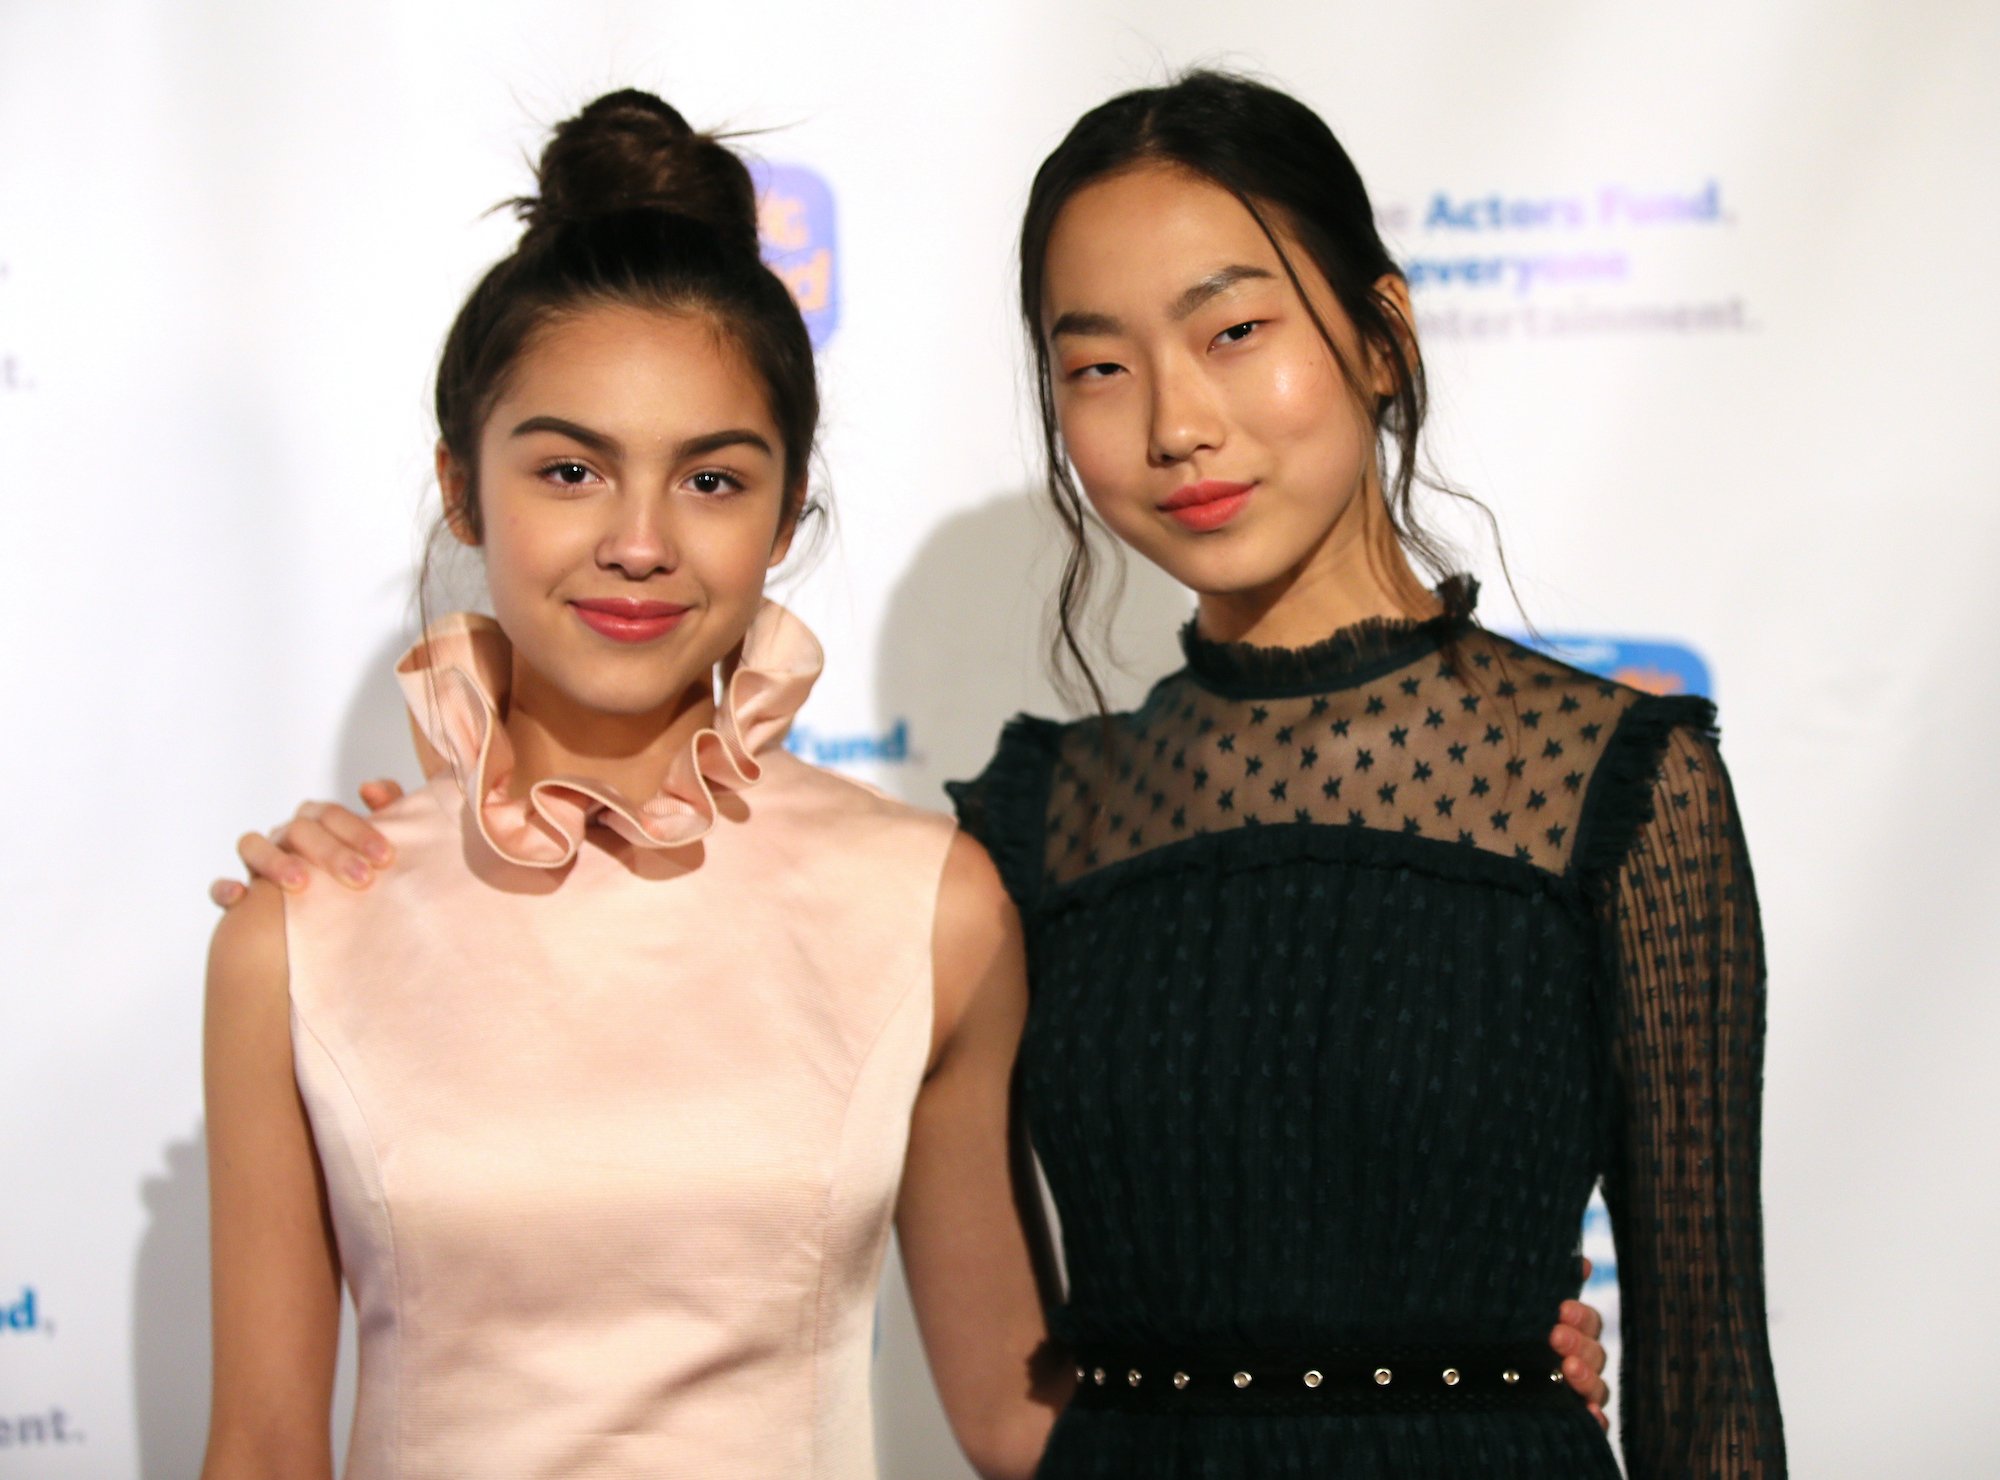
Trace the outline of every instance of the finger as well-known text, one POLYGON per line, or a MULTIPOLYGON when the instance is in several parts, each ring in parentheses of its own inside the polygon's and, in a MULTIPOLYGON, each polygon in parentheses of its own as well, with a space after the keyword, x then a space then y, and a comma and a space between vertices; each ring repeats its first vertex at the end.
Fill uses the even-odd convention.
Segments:
POLYGON ((346 847, 371 866, 370 877, 373 869, 387 866, 394 858, 393 848, 385 837, 372 825, 343 806, 328 803, 319 817, 319 823, 346 847))
POLYGON ((1601 1430, 1608 1433, 1610 1425, 1607 1417, 1603 1409, 1597 1402, 1587 1403, 1587 1410, 1598 1422, 1601 1430))
POLYGON ((1582 1281, 1587 1284, 1594 1273, 1594 1265, 1592 1260, 1586 1256, 1581 1259, 1582 1281))
POLYGON ((1568 1325, 1558 1325, 1550 1332, 1549 1345, 1562 1359, 1564 1373, 1581 1393, 1585 1389, 1576 1379, 1579 1374, 1586 1380, 1597 1380, 1607 1362, 1606 1352, 1601 1343, 1568 1325))
POLYGON ((1602 1315, 1595 1307, 1580 1301, 1566 1299, 1560 1307, 1560 1320, 1565 1324, 1573 1327, 1585 1335, 1594 1339, 1601 1337, 1603 1329, 1602 1315))
POLYGON ((291 893, 301 890, 307 886, 307 871, 300 862, 260 833, 247 833, 237 841, 237 854, 252 876, 265 878, 291 893))
POLYGON ((371 813, 380 811, 404 796, 403 787, 392 779, 377 779, 362 783, 359 789, 359 795, 371 813))
POLYGON ((368 860, 335 831, 333 817, 345 809, 327 805, 318 818, 296 820, 288 827, 285 845, 287 851, 333 876, 349 888, 364 889, 373 879, 373 870, 368 860))
POLYGON ((1603 1345, 1567 1326, 1557 1326, 1551 1334, 1551 1344, 1562 1357, 1561 1370, 1567 1383, 1588 1401, 1601 1404, 1608 1400, 1609 1390, 1602 1377, 1607 1358, 1603 1345))
POLYGON ((1601 1377, 1606 1367, 1607 1355, 1604 1347, 1597 1341, 1585 1339, 1574 1355, 1588 1367, 1594 1377, 1601 1377))
POLYGON ((1568 1385, 1588 1402, 1593 1401, 1602 1403, 1608 1396, 1608 1387, 1581 1357, 1570 1356, 1564 1359, 1561 1370, 1568 1385))
POLYGON ((212 882, 209 891, 209 896, 214 904, 226 910, 242 900, 247 894, 247 888, 239 881, 227 878, 218 878, 212 882))

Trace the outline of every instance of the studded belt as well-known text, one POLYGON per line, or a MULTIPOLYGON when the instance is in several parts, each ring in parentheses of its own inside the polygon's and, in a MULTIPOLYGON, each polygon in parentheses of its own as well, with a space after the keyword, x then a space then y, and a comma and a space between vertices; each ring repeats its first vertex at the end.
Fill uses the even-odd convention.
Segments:
POLYGON ((1249 1350, 1091 1347, 1077 1354, 1078 1389, 1072 1403, 1082 1408, 1156 1414, 1465 1412, 1525 1408, 1582 1408, 1584 1400, 1569 1388, 1554 1352, 1544 1343, 1438 1342, 1422 1344, 1359 1344, 1249 1350))

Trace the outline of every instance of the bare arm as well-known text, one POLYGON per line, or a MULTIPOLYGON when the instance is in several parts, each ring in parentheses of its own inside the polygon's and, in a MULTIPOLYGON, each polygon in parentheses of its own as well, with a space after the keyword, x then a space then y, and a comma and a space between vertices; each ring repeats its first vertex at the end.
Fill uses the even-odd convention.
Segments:
POLYGON ((1010 1086, 1027 1002, 1025 960, 1018 916, 984 850, 963 834, 954 840, 941 889, 934 942, 938 1022, 932 1066, 917 1100, 897 1217, 898 1235, 919 1328, 952 1430, 976 1470, 989 1480, 1032 1476, 1054 1420, 1073 1387, 1069 1363, 1050 1344, 1043 1311, 1047 1240, 1015 1118, 1010 1086))
POLYGON ((204 1055, 210 1193, 214 1347, 211 1419, 202 1480, 331 1480, 330 1407, 337 1342, 340 1272, 322 1183, 304 1107, 294 1080, 282 895, 271 884, 259 883, 218 925, 209 959, 204 1055))

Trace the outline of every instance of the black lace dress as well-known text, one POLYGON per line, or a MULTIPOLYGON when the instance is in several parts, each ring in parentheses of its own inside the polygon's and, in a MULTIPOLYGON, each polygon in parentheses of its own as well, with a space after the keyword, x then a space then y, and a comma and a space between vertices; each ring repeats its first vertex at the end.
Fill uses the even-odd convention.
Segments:
POLYGON ((981 777, 951 788, 964 825, 992 852, 1028 929, 1033 997, 1021 1060, 1026 1119, 1060 1214, 1070 1293, 1053 1326, 1084 1365, 1083 1390, 1057 1423, 1040 1475, 1058 1480, 1326 1477, 1616 1477, 1611 1447, 1567 1387, 1552 1388, 1545 1337, 1560 1301, 1578 1291, 1580 1216, 1601 1178, 1618 1246, 1624 1348, 1621 1441, 1634 1480, 1783 1476, 1784 1447, 1765 1324, 1758 1180, 1764 969, 1751 872, 1706 700, 1650 697, 1557 663, 1473 624, 1468 587, 1447 585, 1448 615, 1427 623, 1369 623, 1297 652, 1184 640, 1188 664, 1111 725, 1016 719, 981 777), (1361 1364, 1343 1392, 1334 1359, 1361 1364))

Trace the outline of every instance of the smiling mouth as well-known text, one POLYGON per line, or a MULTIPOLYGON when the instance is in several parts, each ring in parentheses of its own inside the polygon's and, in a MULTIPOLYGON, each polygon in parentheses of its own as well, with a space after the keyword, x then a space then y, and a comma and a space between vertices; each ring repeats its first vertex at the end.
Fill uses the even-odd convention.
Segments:
POLYGON ((1156 506, 1160 511, 1192 532, 1207 532, 1218 529, 1230 522, 1244 506, 1255 488, 1255 484, 1210 480, 1204 480, 1183 487, 1156 506))
POLYGON ((569 605, 583 623, 599 635, 620 643, 635 644, 653 641, 673 631, 691 608, 673 603, 620 598, 572 600, 569 605))

